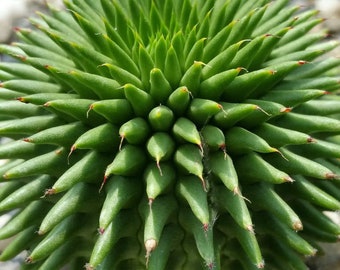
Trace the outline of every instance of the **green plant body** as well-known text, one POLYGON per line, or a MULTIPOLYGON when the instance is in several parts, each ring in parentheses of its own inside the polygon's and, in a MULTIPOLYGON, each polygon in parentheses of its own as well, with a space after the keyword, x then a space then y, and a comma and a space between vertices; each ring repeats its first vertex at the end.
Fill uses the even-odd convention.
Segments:
POLYGON ((339 241, 340 229, 323 212, 340 210, 340 121, 339 74, 340 58, 321 57, 339 44, 329 39, 326 31, 312 29, 324 20, 317 18, 317 12, 290 5, 289 0, 97 0, 64 0, 66 10, 50 9, 49 14, 43 14, 31 19, 33 29, 16 28, 19 42, 0 46, 0 52, 11 56, 18 61, 0 63, 0 135, 10 139, 0 147, 0 158, 8 161, 0 168, 0 215, 16 209, 16 214, 0 230, 0 239, 15 238, 0 255, 0 260, 9 260, 24 250, 29 251, 22 269, 55 270, 67 265, 69 269, 106 270, 124 269, 177 270, 208 269, 269 269, 306 270, 305 257, 323 253, 318 243, 339 241))

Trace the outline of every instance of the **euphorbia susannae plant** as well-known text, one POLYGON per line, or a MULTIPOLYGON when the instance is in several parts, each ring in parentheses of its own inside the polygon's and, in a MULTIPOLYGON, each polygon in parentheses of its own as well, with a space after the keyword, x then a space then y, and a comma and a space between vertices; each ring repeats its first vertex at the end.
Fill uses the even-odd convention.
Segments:
POLYGON ((322 213, 326 210, 340 210, 340 198, 340 137, 339 58, 320 57, 337 46, 337 42, 327 40, 327 32, 310 30, 322 22, 315 11, 302 11, 285 0, 270 1, 240 0, 75 0, 65 1, 66 11, 51 9, 49 15, 42 14, 31 21, 36 30, 16 28, 19 41, 9 46, 1 45, 1 52, 12 56, 19 61, 0 64, 0 135, 11 139, 0 147, 0 158, 9 160, 1 168, 0 213, 16 209, 16 214, 0 231, 0 239, 15 237, 0 256, 0 260, 7 260, 24 250, 29 250, 23 269, 59 269, 67 263, 71 269, 171 269, 307 269, 304 260, 320 251, 319 242, 336 242, 339 238, 340 228, 322 213))

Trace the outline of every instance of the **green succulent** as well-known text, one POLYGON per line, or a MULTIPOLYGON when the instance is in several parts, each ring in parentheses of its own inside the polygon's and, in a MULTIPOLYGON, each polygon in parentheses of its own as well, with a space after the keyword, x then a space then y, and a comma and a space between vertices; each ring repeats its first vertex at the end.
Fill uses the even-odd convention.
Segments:
POLYGON ((0 146, 0 158, 8 161, 0 167, 0 214, 15 210, 15 215, 0 231, 0 240, 16 236, 0 255, 0 260, 8 260, 24 250, 30 250, 22 269, 60 269, 67 264, 72 269, 148 269, 152 270, 233 269, 307 269, 305 258, 322 251, 318 243, 339 241, 340 228, 322 212, 340 210, 340 137, 339 58, 321 57, 339 44, 328 39, 327 31, 310 31, 324 20, 317 18, 317 12, 290 5, 288 0, 141 0, 65 0, 66 11, 50 8, 50 13, 30 20, 36 30, 16 28, 19 41, 10 45, 1 45, 0 52, 13 57, 18 61, 0 63, 0 135, 10 139, 0 146))

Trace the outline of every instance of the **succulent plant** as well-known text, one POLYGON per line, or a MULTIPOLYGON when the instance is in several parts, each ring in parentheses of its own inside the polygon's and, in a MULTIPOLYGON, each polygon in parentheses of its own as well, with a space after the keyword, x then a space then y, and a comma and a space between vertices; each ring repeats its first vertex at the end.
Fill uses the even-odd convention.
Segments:
POLYGON ((29 250, 23 269, 59 269, 66 264, 72 269, 176 269, 307 269, 305 258, 322 251, 319 242, 337 242, 340 230, 323 212, 340 210, 340 145, 339 58, 320 57, 338 45, 322 30, 310 31, 324 20, 317 18, 317 12, 290 5, 288 0, 267 1, 241 0, 100 0, 65 0, 66 11, 50 8, 50 13, 30 19, 36 30, 16 28, 19 41, 10 45, 1 45, 0 52, 13 57, 18 61, 0 63, 0 135, 9 139, 0 148, 0 158, 8 161, 1 167, 0 214, 15 210, 15 215, 0 231, 0 240, 16 236, 0 255, 0 260, 8 260, 24 250, 29 250))

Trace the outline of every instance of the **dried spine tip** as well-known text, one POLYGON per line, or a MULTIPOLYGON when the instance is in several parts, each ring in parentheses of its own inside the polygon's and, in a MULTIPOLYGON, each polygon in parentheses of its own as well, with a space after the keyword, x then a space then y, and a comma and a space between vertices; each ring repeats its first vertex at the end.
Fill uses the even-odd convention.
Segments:
POLYGON ((99 189, 99 193, 100 193, 104 186, 109 176, 105 175, 104 176, 103 180, 99 189))
POLYGON ((43 197, 46 197, 47 196, 56 194, 56 190, 53 188, 49 189, 47 189, 44 194, 43 197))
POLYGON ((295 231, 299 231, 303 230, 303 223, 302 225, 301 221, 296 221, 295 223, 294 221, 293 227, 295 231))
POLYGON ((288 113, 292 111, 292 108, 288 107, 284 107, 286 108, 282 108, 280 111, 280 113, 288 113))
POLYGON ((154 251, 156 249, 157 245, 157 241, 154 239, 149 239, 145 241, 145 245, 146 253, 145 257, 146 259, 146 265, 148 265, 150 256, 151 256, 152 251, 154 251))
POLYGON ((331 180, 340 178, 336 175, 337 174, 332 173, 326 173, 325 178, 331 180))
POLYGON ((207 266, 209 270, 211 270, 215 268, 215 264, 212 260, 211 262, 206 262, 206 266, 207 266))
POLYGON ((257 264, 257 268, 259 269, 263 269, 265 267, 265 263, 263 260, 261 263, 257 264))
POLYGON ((254 234, 255 234, 254 228, 253 224, 248 225, 246 226, 246 230, 254 234))
POLYGON ((154 198, 148 198, 148 204, 151 210, 152 205, 154 201, 154 198))
POLYGON ((294 178, 293 180, 290 176, 288 176, 283 179, 285 183, 286 182, 290 183, 294 182, 294 178))
POLYGON ((308 143, 317 143, 317 140, 312 137, 309 137, 307 140, 308 143))
POLYGON ((204 176, 199 176, 200 179, 202 183, 203 190, 206 192, 208 192, 208 188, 207 187, 206 182, 203 177, 204 176))
POLYGON ((94 270, 95 268, 88 263, 86 263, 85 266, 84 266, 86 270, 94 270))
POLYGON ((208 223, 204 224, 203 225, 203 229, 206 233, 209 229, 210 227, 210 224, 208 223))
POLYGON ((25 263, 29 264, 33 263, 33 259, 29 256, 30 257, 25 258, 25 263))

